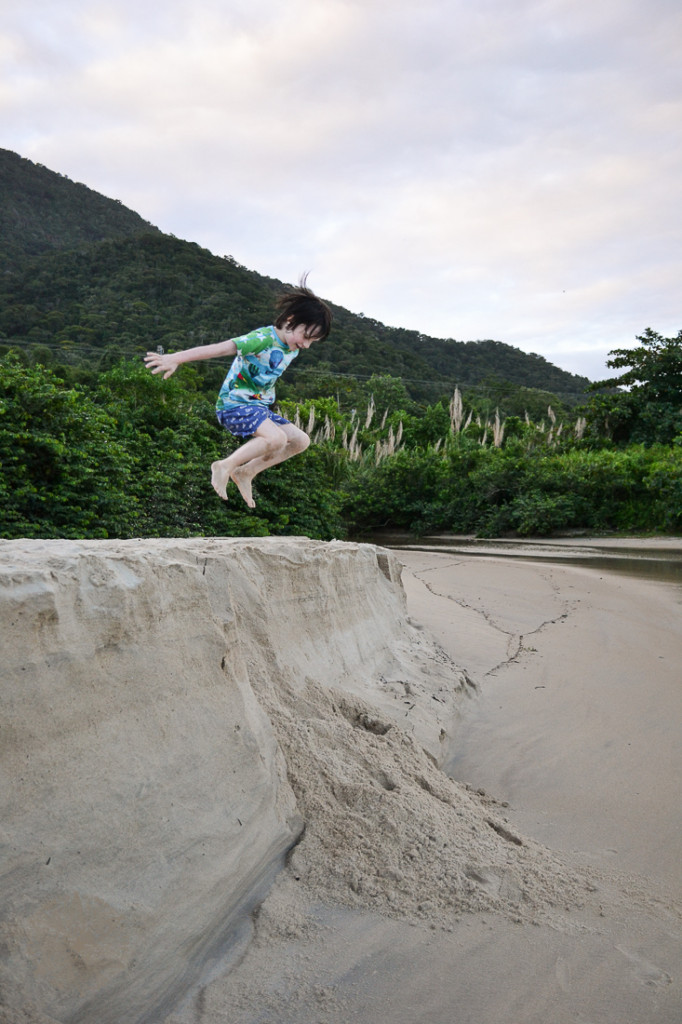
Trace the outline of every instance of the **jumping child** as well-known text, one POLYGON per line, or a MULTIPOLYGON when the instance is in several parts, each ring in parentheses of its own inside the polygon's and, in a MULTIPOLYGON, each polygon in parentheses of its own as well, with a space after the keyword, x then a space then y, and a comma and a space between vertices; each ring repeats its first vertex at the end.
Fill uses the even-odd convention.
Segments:
POLYGON ((225 356, 235 356, 219 394, 215 408, 219 422, 234 436, 251 438, 226 458, 212 463, 212 486, 222 499, 227 500, 227 484, 232 478, 248 507, 255 508, 251 481, 262 471, 306 450, 310 443, 308 435, 285 418, 273 412, 271 408, 275 400, 275 383, 301 350, 329 336, 332 318, 330 308, 307 287, 305 275, 299 286, 281 295, 276 302, 278 313, 273 325, 257 329, 241 337, 164 355, 148 352, 144 361, 153 374, 162 373, 164 381, 183 363, 225 356))

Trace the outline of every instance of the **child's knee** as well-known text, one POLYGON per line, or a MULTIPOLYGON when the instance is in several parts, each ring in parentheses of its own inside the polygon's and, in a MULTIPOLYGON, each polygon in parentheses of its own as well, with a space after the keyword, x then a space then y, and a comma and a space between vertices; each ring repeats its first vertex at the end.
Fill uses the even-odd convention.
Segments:
POLYGON ((272 456, 280 454, 287 445, 287 438, 285 433, 280 430, 277 434, 268 436, 266 440, 267 444, 267 455, 272 456))
POLYGON ((293 430, 289 430, 288 439, 288 443, 291 454, 299 454, 305 451, 311 444, 311 438, 303 431, 298 429, 294 432, 293 430))

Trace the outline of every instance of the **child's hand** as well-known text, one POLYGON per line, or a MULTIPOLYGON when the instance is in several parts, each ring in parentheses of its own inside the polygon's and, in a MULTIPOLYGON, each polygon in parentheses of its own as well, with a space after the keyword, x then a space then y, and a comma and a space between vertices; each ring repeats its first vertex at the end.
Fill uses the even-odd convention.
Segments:
POLYGON ((174 373, 180 363, 173 354, 165 354, 161 355, 155 352, 148 352, 144 358, 144 362, 153 374, 163 373, 163 380, 167 379, 174 373))

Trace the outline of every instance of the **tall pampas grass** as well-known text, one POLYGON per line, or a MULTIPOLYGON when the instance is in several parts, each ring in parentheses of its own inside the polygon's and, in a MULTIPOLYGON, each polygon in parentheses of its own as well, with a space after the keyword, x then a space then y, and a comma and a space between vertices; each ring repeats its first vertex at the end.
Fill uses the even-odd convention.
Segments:
POLYGON ((499 449, 502 445, 504 434, 504 426, 501 422, 499 413, 499 409, 496 409, 495 418, 493 426, 493 445, 499 449))
POLYGON ((450 403, 450 419, 452 432, 459 433, 461 429, 463 418, 463 408, 462 397, 458 387, 456 387, 450 403))

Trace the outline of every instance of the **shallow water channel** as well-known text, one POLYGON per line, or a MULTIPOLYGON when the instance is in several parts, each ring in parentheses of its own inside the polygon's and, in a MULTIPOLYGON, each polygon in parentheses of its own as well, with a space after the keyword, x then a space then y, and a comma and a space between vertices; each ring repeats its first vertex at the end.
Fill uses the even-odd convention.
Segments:
POLYGON ((472 556, 509 558, 576 566, 627 575, 637 578, 682 585, 682 538, 654 538, 628 542, 626 538, 599 539, 563 538, 548 540, 516 540, 506 539, 484 540, 468 537, 440 534, 416 539, 409 534, 387 533, 374 535, 371 542, 390 548, 418 551, 438 551, 442 553, 472 556))

